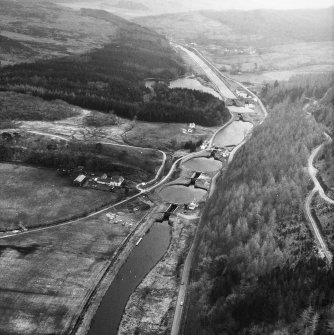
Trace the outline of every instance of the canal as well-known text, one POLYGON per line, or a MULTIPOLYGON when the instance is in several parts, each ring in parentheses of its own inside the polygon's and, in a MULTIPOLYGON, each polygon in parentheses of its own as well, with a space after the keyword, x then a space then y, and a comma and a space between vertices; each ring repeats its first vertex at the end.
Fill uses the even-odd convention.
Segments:
POLYGON ((138 246, 135 247, 124 265, 123 265, 104 296, 93 320, 88 335, 117 335, 119 325, 126 305, 130 296, 136 288, 155 265, 156 265, 166 252, 169 246, 171 235, 170 226, 165 222, 160 223, 156 222, 149 231, 142 239, 138 246))

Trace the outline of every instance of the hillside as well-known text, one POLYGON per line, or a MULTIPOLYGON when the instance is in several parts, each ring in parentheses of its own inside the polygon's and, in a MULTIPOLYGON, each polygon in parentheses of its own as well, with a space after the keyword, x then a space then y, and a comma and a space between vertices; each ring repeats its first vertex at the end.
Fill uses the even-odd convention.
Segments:
POLYGON ((8 22, 1 21, 2 26, 7 28, 1 32, 12 37, 0 36, 3 43, 1 47, 6 52, 0 55, 7 60, 2 63, 21 63, 9 66, 3 66, 0 76, 0 90, 11 91, 39 96, 46 100, 60 99, 82 107, 107 112, 113 111, 120 116, 132 118, 137 112, 138 105, 143 102, 143 96, 148 92, 143 83, 143 78, 156 77, 171 79, 184 72, 182 61, 170 47, 168 41, 162 36, 155 32, 107 12, 101 10, 83 9, 79 12, 41 1, 28 0, 24 6, 17 1, 0 0, 5 9, 1 14, 8 22))
MULTIPOLYGON (((157 15, 163 13, 176 13, 201 10, 228 10, 232 9, 239 10, 249 10, 259 8, 282 9, 282 3, 267 2, 259 0, 250 0, 246 1, 242 0, 227 0, 223 1, 211 0, 181 0, 183 1, 171 0, 160 1, 152 0, 133 0, 129 1, 117 0, 110 0, 107 2, 104 0, 52 0, 73 8, 87 8, 104 9, 125 17, 135 17, 147 15, 157 15)), ((286 1, 283 5, 286 8, 295 8, 304 7, 300 3, 290 2, 286 1)), ((330 0, 320 0, 315 7, 330 7, 332 4, 330 0)), ((314 7, 310 2, 307 7, 311 8, 314 7)))
POLYGON ((211 40, 219 39, 221 41, 227 42, 232 41, 237 42, 242 46, 247 46, 251 43, 257 46, 267 46, 295 42, 310 42, 331 41, 333 37, 332 29, 333 27, 333 21, 334 7, 326 9, 310 10, 286 10, 282 11, 276 10, 227 11, 201 11, 194 13, 189 13, 171 14, 156 16, 137 18, 136 22, 154 29, 162 33, 172 36, 177 39, 191 39, 195 42, 201 42, 205 37, 211 40))
POLYGON ((51 58, 83 53, 102 46, 129 35, 138 40, 157 42, 166 46, 167 42, 162 37, 148 29, 129 22, 115 15, 99 10, 85 10, 77 11, 42 0, 28 0, 23 2, 16 0, 0 0, 0 61, 2 65, 13 64, 21 62, 30 62, 40 59, 51 58))
MULTIPOLYGON (((333 7, 325 9, 311 10, 283 10, 219 11, 202 11, 152 16, 136 18, 134 21, 167 36, 174 41, 184 43, 195 43, 199 50, 223 71, 227 71, 232 75, 247 73, 248 76, 234 77, 241 81, 248 81, 261 82, 275 76, 274 74, 262 75, 263 71, 277 71, 294 70, 302 72, 319 72, 328 71, 334 67, 333 20, 333 7)), ((288 79, 290 72, 277 74, 275 79, 281 80, 288 79)))
POLYGON ((332 83, 331 76, 297 77, 286 83, 278 83, 266 86, 261 95, 264 102, 270 106, 269 116, 263 124, 255 130, 251 138, 239 151, 225 173, 218 179, 216 189, 207 205, 202 218, 203 229, 192 284, 190 308, 186 334, 216 334, 332 334, 329 310, 334 302, 333 279, 333 270, 327 267, 323 259, 317 256, 316 248, 303 211, 305 198, 309 191, 309 177, 304 168, 311 150, 323 140, 321 128, 313 118, 308 117, 303 109, 303 96, 322 97, 332 83))

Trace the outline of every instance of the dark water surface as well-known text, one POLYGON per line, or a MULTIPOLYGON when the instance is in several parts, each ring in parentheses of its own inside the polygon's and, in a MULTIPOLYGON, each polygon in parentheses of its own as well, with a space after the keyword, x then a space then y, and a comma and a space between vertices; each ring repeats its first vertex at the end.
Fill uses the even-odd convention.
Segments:
POLYGON ((98 309, 94 318, 88 335, 117 335, 118 328, 125 308, 129 298, 136 288, 167 251, 171 237, 170 227, 166 222, 161 223, 155 223, 147 234, 143 238, 139 245, 135 247, 125 263, 121 268, 118 274, 105 295, 98 309))

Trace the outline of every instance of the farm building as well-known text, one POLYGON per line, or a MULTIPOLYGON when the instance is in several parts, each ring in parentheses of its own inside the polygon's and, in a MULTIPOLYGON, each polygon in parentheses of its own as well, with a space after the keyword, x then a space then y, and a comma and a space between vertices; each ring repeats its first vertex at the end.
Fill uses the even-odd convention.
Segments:
POLYGON ((83 186, 83 185, 86 180, 86 176, 82 174, 78 175, 80 176, 76 176, 78 177, 73 181, 74 185, 79 186, 83 186))
POLYGON ((123 183, 124 181, 124 177, 120 176, 114 177, 107 177, 105 174, 100 177, 94 179, 94 180, 97 184, 104 185, 111 187, 120 187, 123 183))

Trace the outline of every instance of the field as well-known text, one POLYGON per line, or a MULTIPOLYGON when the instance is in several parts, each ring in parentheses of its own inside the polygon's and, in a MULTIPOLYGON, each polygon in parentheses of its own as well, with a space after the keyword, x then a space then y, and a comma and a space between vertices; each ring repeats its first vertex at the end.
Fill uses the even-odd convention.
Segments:
POLYGON ((19 225, 20 223, 27 227, 32 227, 48 225, 56 221, 60 221, 89 212, 108 203, 113 203, 117 201, 118 196, 113 193, 79 188, 72 186, 71 179, 60 177, 57 175, 55 170, 36 168, 26 166, 2 163, 0 166, 0 182, 1 186, 0 201, 0 230, 7 230, 20 229, 19 225))
POLYGON ((123 219, 124 225, 118 224, 112 224, 104 213, 92 218, 83 220, 78 223, 0 240, 0 280, 1 284, 0 295, 0 334, 6 334, 43 335, 48 334, 58 335, 67 334, 79 315, 88 297, 94 289, 112 260, 112 255, 135 225, 134 225, 147 211, 140 211, 134 212, 126 206, 117 209, 117 214, 123 219))
POLYGON ((287 81, 293 76, 301 74, 315 74, 333 72, 334 70, 334 65, 324 65, 318 64, 320 65, 303 66, 295 69, 285 70, 278 70, 258 72, 247 72, 235 74, 229 74, 229 78, 230 77, 239 81, 248 83, 251 82, 254 84, 263 84, 263 82, 274 82, 275 80, 280 81, 287 81))
POLYGON ((282 76, 282 73, 292 71, 292 73, 305 72, 326 72, 329 68, 333 69, 334 64, 333 60, 334 50, 334 46, 333 42, 305 42, 301 43, 285 44, 277 46, 260 47, 254 55, 244 54, 238 54, 226 55, 223 48, 216 46, 213 49, 203 48, 203 52, 215 62, 220 69, 231 72, 235 74, 239 72, 245 73, 249 81, 253 81, 252 75, 266 77, 270 79, 284 80, 288 78, 282 76))
POLYGON ((196 126, 196 131, 192 134, 183 134, 181 129, 187 128, 187 124, 165 123, 154 123, 136 122, 133 128, 126 133, 124 137, 129 144, 137 145, 165 150, 174 150, 182 148, 187 141, 191 141, 196 142, 200 140, 205 140, 211 136, 217 128, 215 127, 206 127, 196 126))
POLYGON ((194 43, 197 48, 222 70, 232 74, 237 79, 258 82, 288 79, 293 73, 327 72, 329 68, 333 69, 334 63, 334 46, 331 33, 332 29, 332 9, 314 11, 308 9, 304 12, 294 11, 268 11, 262 10, 245 12, 241 11, 206 11, 142 17, 136 18, 135 21, 156 31, 164 34, 174 41, 184 43, 194 43))

